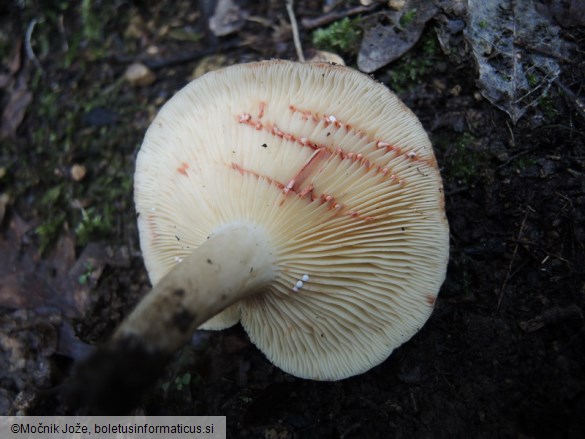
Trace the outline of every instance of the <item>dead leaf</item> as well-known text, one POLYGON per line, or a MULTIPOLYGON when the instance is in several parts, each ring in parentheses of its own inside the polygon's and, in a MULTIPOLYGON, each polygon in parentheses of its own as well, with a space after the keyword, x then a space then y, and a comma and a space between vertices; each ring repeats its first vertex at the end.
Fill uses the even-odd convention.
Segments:
POLYGON ((8 73, 0 73, 0 88, 6 88, 16 73, 20 70, 22 62, 22 39, 18 38, 15 43, 12 57, 7 66, 8 73))
POLYGON ((2 224, 6 212, 6 208, 10 201, 10 196, 6 193, 1 193, 0 196, 0 224, 2 224))
POLYGON ((75 308, 79 310, 85 310, 89 302, 91 288, 96 285, 106 265, 106 252, 104 246, 96 243, 89 243, 85 248, 73 266, 71 266, 66 277, 63 277, 60 281, 61 288, 66 289, 70 292, 75 308))
POLYGON ((234 3, 233 0, 219 0, 216 6, 214 14, 209 20, 209 29, 217 36, 226 36, 241 29, 244 25, 245 21, 249 14, 234 3))
POLYGON ((54 279, 67 273, 67 264, 71 265, 75 259, 74 255, 73 242, 63 238, 59 241, 55 251, 57 255, 55 259, 59 264, 42 260, 37 248, 26 241, 27 233, 33 229, 33 225, 25 222, 17 214, 11 214, 8 226, 0 236, 0 307, 12 309, 24 309, 55 308, 70 316, 79 316, 78 311, 74 308, 71 296, 55 287, 54 279))
POLYGON ((117 249, 98 243, 91 243, 86 246, 80 256, 76 258, 75 247, 75 240, 72 234, 63 234, 48 257, 42 258, 37 248, 30 243, 25 244, 27 232, 33 229, 33 225, 25 223, 17 214, 12 213, 8 226, 0 235, 0 307, 12 309, 29 309, 50 308, 57 309, 69 318, 78 318, 84 315, 90 302, 90 293, 97 283, 106 265, 121 267, 129 266, 130 260, 127 250, 123 247, 117 249))
MULTIPOLYGON (((575 26, 585 26, 585 0, 574 0, 558 1, 548 1, 548 7, 551 14, 560 25, 565 28, 575 26)), ((543 7, 543 5, 537 5, 537 7, 543 7)))
POLYGON ((14 89, 11 93, 7 104, 2 114, 0 130, 0 138, 14 138, 17 130, 25 116, 28 107, 32 101, 33 94, 24 86, 22 88, 14 89))
POLYGON ((427 22, 437 13, 438 9, 433 2, 422 0, 408 0, 400 10, 379 12, 363 20, 366 27, 358 56, 358 67, 362 72, 370 73, 397 59, 410 49, 418 41, 427 22))
POLYGON ((9 72, 13 75, 19 71, 21 67, 22 59, 22 39, 18 38, 15 43, 15 47, 13 53, 13 57, 8 66, 9 72))
POLYGON ((479 84, 482 95, 497 107, 508 113, 514 123, 525 114, 526 110, 537 103, 560 73, 560 68, 554 56, 562 53, 562 44, 559 33, 559 28, 546 18, 538 13, 533 0, 518 1, 508 0, 487 1, 483 0, 468 0, 467 26, 464 33, 470 44, 479 69, 479 84))
POLYGON ((0 73, 0 89, 6 88, 8 84, 9 84, 12 77, 10 74, 2 73, 0 73))

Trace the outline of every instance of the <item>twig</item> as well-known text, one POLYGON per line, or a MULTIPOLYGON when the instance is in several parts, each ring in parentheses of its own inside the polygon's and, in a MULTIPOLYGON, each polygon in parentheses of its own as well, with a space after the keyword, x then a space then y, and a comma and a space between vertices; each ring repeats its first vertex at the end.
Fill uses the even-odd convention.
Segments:
POLYGON ((70 49, 68 43, 65 29, 64 24, 64 19, 63 14, 60 14, 57 21, 59 33, 60 33, 62 41, 62 50, 66 52, 70 49))
POLYGON ((290 19, 293 36, 294 43, 298 58, 300 62, 305 62, 305 58, 303 52, 299 35, 299 32, 296 17, 294 11, 294 0, 286 0, 286 9, 290 19))
POLYGON ((252 22, 257 23, 265 27, 270 28, 276 31, 278 30, 278 27, 269 20, 265 18, 258 16, 248 16, 245 20, 252 22))
POLYGON ((340 439, 344 439, 350 436, 350 435, 353 436, 353 433, 358 430, 361 426, 361 423, 357 422, 359 423, 355 423, 348 428, 340 435, 340 439))
POLYGON ((194 61, 208 55, 216 53, 221 53, 236 47, 240 47, 249 44, 234 40, 218 46, 208 47, 199 51, 187 53, 162 59, 152 59, 148 56, 138 56, 134 57, 122 56, 116 56, 112 57, 111 61, 121 64, 131 64, 137 62, 141 62, 150 69, 155 70, 186 63, 194 61))
POLYGON ((513 147, 516 145, 515 140, 514 132, 508 121, 506 121, 506 124, 510 133, 511 138, 511 142, 510 142, 513 147))
MULTIPOLYGON (((508 266, 506 277, 500 289, 497 305, 496 311, 499 311, 505 290, 509 281, 512 277, 512 269, 519 247, 519 243, 517 243, 514 248, 513 252, 512 257, 508 266)), ((529 212, 531 209, 528 205, 523 219, 516 239, 520 240, 524 229, 529 212)), ((515 270, 514 274, 517 272, 515 270)))
POLYGON ((410 391, 410 395, 413 407, 415 413, 418 412, 418 408, 414 393, 413 389, 411 387, 410 391))
MULTIPOLYGON (((555 79, 553 78, 551 79, 543 70, 544 77, 540 83, 536 86, 525 93, 525 94, 514 100, 514 103, 520 103, 527 98, 528 98, 544 86, 545 83, 549 83, 546 85, 550 86, 550 83, 555 79)), ((539 97, 543 95, 543 91, 539 97)))
POLYGON ((574 92, 565 85, 557 78, 555 78, 554 82, 562 91, 567 97, 573 105, 581 117, 585 119, 585 104, 582 99, 577 96, 574 92))
POLYGON ((463 187, 456 188, 451 190, 447 192, 445 192, 445 197, 449 197, 457 194, 465 192, 469 190, 469 187, 467 186, 461 186, 463 187))
POLYGON ((303 19, 301 23, 304 29, 311 30, 338 20, 351 16, 373 11, 380 6, 380 3, 375 3, 368 6, 356 6, 356 7, 341 11, 332 11, 323 15, 322 16, 310 19, 303 19))
MULTIPOLYGON (((533 131, 552 130, 560 130, 569 131, 571 135, 575 133, 580 136, 585 137, 585 132, 576 130, 572 126, 568 126, 563 124, 550 124, 546 125, 542 125, 534 128, 533 131)), ((582 157, 568 156, 564 156, 564 157, 578 160, 582 160, 582 157)))
POLYGON ((570 59, 544 46, 535 46, 525 41, 520 38, 516 37, 513 42, 514 45, 541 55, 558 60, 564 63, 571 63, 570 59))
MULTIPOLYGON (((534 247, 541 251, 547 255, 545 259, 552 258, 556 259, 569 265, 570 265, 570 261, 563 257, 557 254, 550 252, 539 244, 528 240, 519 239, 515 238, 509 238, 505 240, 514 243, 517 245, 522 244, 522 245, 534 247)), ((545 261, 541 262, 544 263, 545 261)))
POLYGON ((504 168, 508 165, 513 161, 520 157, 525 155, 529 153, 531 151, 527 150, 524 150, 510 157, 509 158, 507 161, 500 165, 496 168, 496 171, 498 171, 504 168))
POLYGON ((42 66, 35 54, 32 45, 31 41, 34 28, 37 22, 36 18, 32 19, 27 28, 25 36, 25 51, 29 59, 40 69, 42 69, 42 66))

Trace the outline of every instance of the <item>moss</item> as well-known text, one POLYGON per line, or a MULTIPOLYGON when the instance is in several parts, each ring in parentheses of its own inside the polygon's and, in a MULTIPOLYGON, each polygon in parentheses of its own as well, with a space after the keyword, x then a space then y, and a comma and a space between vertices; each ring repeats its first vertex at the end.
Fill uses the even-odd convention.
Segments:
POLYGON ((528 157, 519 157, 515 162, 515 164, 518 170, 523 170, 531 166, 537 165, 538 163, 535 159, 528 157))
POLYGON ((532 87, 536 87, 538 84, 538 77, 533 73, 528 72, 526 76, 528 83, 529 86, 532 87))
POLYGON ((444 160, 445 166, 444 175, 446 179, 458 182, 460 184, 471 185, 481 178, 482 172, 482 168, 486 162, 486 154, 477 149, 478 139, 471 133, 465 132, 463 133, 449 133, 435 140, 435 144, 438 150, 444 151, 444 160))
MULTIPOLYGON (((192 374, 188 372, 176 377, 175 378, 174 383, 174 387, 177 391, 181 391, 184 388, 189 388, 189 386, 193 380, 192 374)), ((166 393, 170 390, 171 386, 171 381, 165 381, 161 386, 162 390, 166 393)))
POLYGON ((436 38, 432 33, 425 33, 415 48, 393 63, 389 72, 390 78, 389 84, 391 88, 399 92, 407 90, 422 82, 426 75, 432 71, 436 64, 437 59, 440 55, 440 47, 436 38))
POLYGON ((95 10, 91 0, 81 0, 80 11, 82 26, 82 31, 86 40, 92 42, 101 41, 102 37, 102 27, 100 22, 100 18, 95 10))
POLYGON ((84 273, 79 276, 78 279, 78 283, 82 285, 85 285, 90 279, 94 269, 93 265, 89 262, 88 261, 85 265, 85 269, 84 273))
POLYGON ((538 106, 542 111, 545 116, 549 122, 557 119, 559 113, 557 107, 556 109, 555 100, 546 94, 538 100, 538 106))
POLYGON ((112 228, 112 219, 111 208, 108 206, 104 206, 104 211, 99 211, 95 208, 84 209, 81 211, 82 215, 75 229, 78 245, 85 245, 93 237, 104 235, 108 233, 112 228))
POLYGON ((1 158, 8 163, 2 183, 10 186, 10 193, 27 219, 42 219, 35 231, 42 252, 52 245, 63 230, 75 230, 78 245, 84 245, 90 240, 115 239, 119 224, 133 220, 131 201, 134 150, 142 133, 127 123, 108 122, 108 126, 88 122, 88 117, 94 109, 105 109, 115 114, 118 120, 132 120, 136 112, 135 96, 125 97, 123 80, 112 80, 111 66, 95 62, 101 54, 109 50, 108 41, 104 41, 105 12, 89 1, 72 4, 65 2, 52 5, 31 5, 24 13, 39 19, 34 34, 33 46, 44 68, 33 71, 28 86, 35 97, 27 112, 27 147, 23 148, 14 142, 0 141, 1 158), (59 16, 62 21, 64 15, 70 24, 66 30, 67 46, 62 46, 59 37, 59 16), (72 165, 82 165, 88 171, 83 178, 76 180, 71 175, 72 165))
POLYGON ((39 226, 35 230, 39 240, 39 251, 43 253, 52 245, 61 232, 66 219, 65 212, 57 212, 47 219, 39 226))
POLYGON ((416 8, 405 12, 400 18, 400 25, 403 27, 407 26, 414 21, 414 20, 416 16, 417 10, 416 8))
POLYGON ((335 22, 328 27, 315 30, 312 35, 313 44, 319 49, 356 55, 359 49, 362 34, 362 30, 360 24, 361 22, 359 18, 351 19, 347 17, 339 21, 335 22))
POLYGON ((478 171, 480 167, 481 159, 480 155, 471 147, 476 140, 476 139, 472 134, 465 132, 456 139, 454 152, 451 160, 452 174, 456 179, 465 181, 467 183, 471 183, 474 178, 478 175, 478 171))

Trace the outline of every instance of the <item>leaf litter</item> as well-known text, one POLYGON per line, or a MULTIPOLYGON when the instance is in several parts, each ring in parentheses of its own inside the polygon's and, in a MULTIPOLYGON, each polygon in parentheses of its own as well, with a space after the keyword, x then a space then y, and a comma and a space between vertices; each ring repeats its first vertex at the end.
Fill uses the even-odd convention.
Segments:
POLYGON ((16 136, 16 132, 24 119, 27 110, 33 99, 33 95, 28 88, 27 84, 29 73, 27 69, 22 69, 22 39, 16 40, 11 58, 4 67, 5 72, 0 72, 0 89, 5 89, 7 94, 6 103, 2 111, 0 118, 0 139, 13 138, 16 136))
POLYGON ((371 73, 399 58, 414 46, 421 36, 426 24, 439 10, 433 3, 423 0, 409 0, 398 10, 386 10, 372 15, 364 20, 365 31, 358 56, 357 63, 360 70, 367 73, 371 73))
POLYGON ((564 51, 558 27, 538 11, 533 0, 520 1, 506 0, 487 1, 483 0, 468 0, 467 25, 464 34, 471 47, 479 72, 478 84, 482 95, 494 105, 507 113, 515 123, 546 94, 551 85, 559 75, 561 70, 556 58, 564 51))
POLYGON ((89 243, 77 257, 76 252, 76 242, 72 233, 63 233, 49 255, 42 256, 32 236, 36 223, 26 221, 12 211, 7 217, 5 226, 0 231, 0 308, 6 311, 0 315, 0 378, 14 383, 17 388, 23 388, 27 382, 37 387, 46 387, 50 385, 52 370, 51 364, 55 355, 77 360, 86 356, 93 348, 79 339, 73 326, 73 322, 84 318, 89 311, 93 298, 91 294, 107 265, 111 266, 128 267, 129 259, 127 252, 120 248, 116 251, 102 243, 89 243))

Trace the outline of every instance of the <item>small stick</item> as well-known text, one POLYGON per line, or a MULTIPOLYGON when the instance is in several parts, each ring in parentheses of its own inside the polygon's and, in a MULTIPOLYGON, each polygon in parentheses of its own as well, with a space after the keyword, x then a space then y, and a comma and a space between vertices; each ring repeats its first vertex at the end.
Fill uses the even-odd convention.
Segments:
POLYGON ((301 23, 304 29, 310 30, 314 29, 346 17, 357 15, 361 13, 371 12, 380 6, 379 2, 374 4, 367 6, 358 6, 348 9, 341 11, 332 11, 323 15, 322 16, 310 19, 303 19, 301 23))
MULTIPOLYGON (((508 283, 512 276, 512 267, 518 251, 519 246, 519 242, 517 242, 514 248, 511 260, 510 261, 505 279, 500 290, 496 310, 499 311, 500 307, 506 287, 508 283)), ((520 240, 525 226, 529 211, 531 209, 528 205, 523 219, 516 239, 518 241, 520 240)))
POLYGON ((133 57, 127 56, 113 56, 111 59, 112 62, 120 64, 131 64, 139 61, 152 70, 156 70, 187 63, 194 61, 211 54, 230 50, 237 47, 242 47, 248 44, 237 41, 231 41, 224 44, 212 47, 208 47, 198 51, 183 53, 172 57, 157 59, 153 59, 146 55, 142 55, 133 57))
POLYGON ((32 19, 27 28, 25 36, 25 51, 29 59, 40 69, 42 69, 42 65, 40 63, 33 50, 31 41, 34 28, 37 22, 37 18, 32 19))
POLYGON ((555 83, 563 92, 574 106, 578 113, 585 119, 585 102, 574 93, 564 84, 557 78, 554 81, 555 83))
POLYGON ((294 43, 297 54, 298 60, 301 62, 305 62, 305 58, 303 52, 301 44, 297 22, 293 7, 294 5, 294 0, 286 0, 286 7, 289 17, 291 24, 293 36, 294 43))

